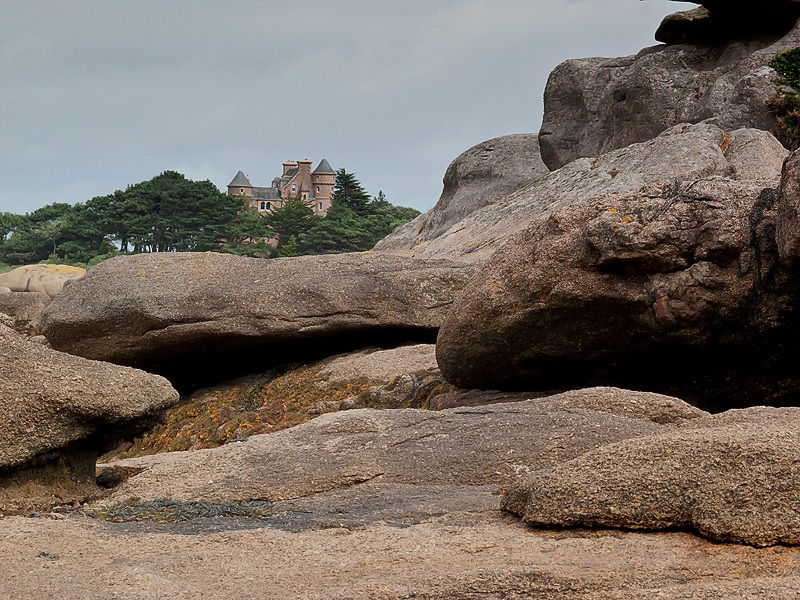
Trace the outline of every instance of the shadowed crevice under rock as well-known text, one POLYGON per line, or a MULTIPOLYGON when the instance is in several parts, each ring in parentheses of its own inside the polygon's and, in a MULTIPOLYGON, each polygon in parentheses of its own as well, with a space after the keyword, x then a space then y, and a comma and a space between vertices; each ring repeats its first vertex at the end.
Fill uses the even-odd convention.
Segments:
POLYGON ((367 327, 322 335, 310 333, 305 340, 302 335, 284 339, 277 336, 267 341, 255 339, 250 336, 222 335, 198 336, 191 340, 182 340, 173 346, 163 346, 158 355, 140 355, 127 364, 131 366, 166 377, 181 394, 190 394, 198 389, 263 371, 265 367, 279 368, 301 363, 317 361, 333 355, 369 347, 392 348, 410 343, 431 344, 435 342, 436 330, 425 328, 367 327))

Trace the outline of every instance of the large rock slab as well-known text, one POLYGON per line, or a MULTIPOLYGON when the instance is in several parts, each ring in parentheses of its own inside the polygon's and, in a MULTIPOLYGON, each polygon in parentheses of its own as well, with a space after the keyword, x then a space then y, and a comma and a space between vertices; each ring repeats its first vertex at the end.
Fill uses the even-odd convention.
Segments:
POLYGON ((135 431, 177 400, 179 396, 163 378, 132 369, 85 359, 50 350, 29 341, 10 329, 0 325, 0 410, 4 418, 3 434, 0 438, 0 512, 35 504, 80 500, 95 491, 95 458, 112 442, 135 431))
POLYGON ((296 498, 368 481, 420 485, 471 485, 508 484, 530 469, 553 466, 603 444, 635 436, 645 435, 706 414, 674 398, 613 389, 599 388, 521 402, 435 411, 409 409, 389 410, 360 409, 326 414, 305 424, 268 435, 261 435, 217 448, 186 453, 169 453, 126 459, 113 464, 128 467, 146 467, 145 471, 123 484, 105 504, 116 504, 135 498, 143 500, 166 498, 182 501, 206 500, 227 501, 246 499, 277 500, 296 498))
POLYGON ((739 39, 716 45, 688 46, 683 44, 648 48, 633 56, 618 58, 589 58, 570 60, 561 64, 550 74, 544 95, 545 111, 539 137, 542 159, 550 169, 556 169, 582 157, 595 156, 652 138, 677 123, 686 122, 696 123, 711 118, 723 129, 755 128, 770 131, 776 121, 767 108, 767 101, 775 92, 775 72, 766 65, 775 55, 800 45, 800 26, 796 25, 788 33, 764 35, 739 39))
POLYGON ((669 393, 716 410, 738 406, 800 400, 797 370, 793 360, 798 334, 794 312, 798 291, 796 275, 779 261, 774 235, 777 192, 758 181, 714 177, 678 184, 671 182, 646 186, 635 192, 597 196, 539 219, 497 251, 460 296, 439 333, 436 357, 446 380, 462 388, 549 389, 570 385, 604 384, 669 393))
POLYGON ((192 389, 295 360, 329 355, 359 347, 413 340, 431 340, 452 302, 471 274, 467 266, 441 260, 416 260, 372 253, 360 253, 263 260, 213 253, 173 253, 119 257, 103 262, 66 290, 45 310, 41 329, 54 348, 90 358, 134 366, 165 375, 183 389, 192 389))
POLYGON ((516 190, 550 172, 540 158, 537 134, 515 134, 491 139, 476 145, 458 156, 449 166, 444 175, 444 188, 440 199, 432 209, 397 229, 375 246, 374 251, 391 252, 402 252, 436 238, 465 217, 476 210, 499 201, 516 190))
POLYGON ((86 273, 85 269, 66 265, 48 264, 24 265, 0 275, 0 285, 14 292, 36 292, 48 298, 53 298, 63 289, 64 285, 81 277, 86 273))
POLYGON ((444 258, 472 264, 483 262, 512 235, 526 228, 532 220, 596 195, 637 189, 648 182, 666 179, 691 180, 715 175, 763 179, 770 185, 777 185, 782 162, 788 153, 769 133, 753 130, 726 132, 711 124, 691 125, 677 125, 652 140, 608 153, 595 159, 581 159, 531 183, 503 199, 471 213, 438 237, 417 243, 398 252, 423 258, 444 258))
POLYGON ((535 525, 570 527, 582 525, 631 529, 691 529, 712 540, 737 542, 760 546, 779 544, 800 545, 800 465, 797 442, 800 431, 800 409, 758 407, 695 420, 682 427, 650 436, 624 441, 599 448, 554 469, 536 473, 510 489, 504 499, 503 508, 523 516, 525 522, 535 525))

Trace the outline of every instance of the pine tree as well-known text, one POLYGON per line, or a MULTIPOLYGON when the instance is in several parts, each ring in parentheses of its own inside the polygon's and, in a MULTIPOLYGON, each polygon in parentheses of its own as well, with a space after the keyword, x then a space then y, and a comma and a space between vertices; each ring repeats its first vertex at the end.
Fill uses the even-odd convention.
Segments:
POLYGON ((311 228, 319 218, 314 215, 312 210, 300 197, 289 196, 281 208, 276 208, 264 218, 268 226, 278 237, 278 246, 279 256, 283 245, 289 243, 292 238, 296 238, 311 228))
POLYGON ((364 189, 353 173, 349 173, 342 169, 336 170, 336 182, 334 188, 334 192, 333 199, 337 201, 342 205, 351 209, 357 214, 362 215, 367 211, 367 207, 370 201, 370 196, 364 189))

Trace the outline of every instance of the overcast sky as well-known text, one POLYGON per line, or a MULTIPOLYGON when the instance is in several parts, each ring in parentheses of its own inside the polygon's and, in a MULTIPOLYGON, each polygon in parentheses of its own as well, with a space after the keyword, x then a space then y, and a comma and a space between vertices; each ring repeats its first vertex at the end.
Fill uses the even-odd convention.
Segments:
POLYGON ((80 202, 146 180, 165 170, 177 170, 192 179, 209 179, 223 190, 239 169, 256 185, 269 185, 285 160, 327 158, 334 169, 342 167, 354 173, 373 196, 381 189, 392 203, 428 210, 440 196, 444 171, 453 158, 476 143, 505 134, 538 131, 542 116, 542 95, 548 72, 565 59, 589 56, 623 56, 655 43, 652 35, 664 15, 690 6, 663 0, 255 0, 0 0, 0 211, 23 213, 52 202, 80 202))

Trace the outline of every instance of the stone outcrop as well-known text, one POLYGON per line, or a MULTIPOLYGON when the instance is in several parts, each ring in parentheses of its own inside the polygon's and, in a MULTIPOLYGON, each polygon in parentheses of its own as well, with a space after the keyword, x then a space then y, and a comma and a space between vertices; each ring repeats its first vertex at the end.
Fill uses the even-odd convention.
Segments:
POLYGON ((537 134, 515 134, 496 138, 480 143, 461 154, 450 164, 444 175, 444 188, 440 199, 432 209, 397 229, 375 246, 374 251, 399 253, 434 239, 471 213, 485 206, 492 204, 549 172, 540 157, 537 134))
POLYGON ((778 193, 763 181, 712 177, 681 183, 670 181, 645 186, 636 191, 589 198, 537 220, 495 253, 459 298, 439 333, 436 356, 445 379, 460 387, 536 389, 593 384, 613 385, 671 393, 713 409, 765 403, 792 402, 800 398, 791 349, 799 335, 794 314, 798 292, 795 276, 779 259, 774 236, 778 193))
POLYGON ((655 39, 666 44, 695 44, 727 41, 730 37, 723 26, 710 17, 709 11, 703 7, 674 13, 665 17, 661 23, 655 34, 655 39))
POLYGON ((18 267, 8 272, 0 274, 0 286, 7 288, 12 292, 36 292, 48 298, 52 298, 62 291, 65 284, 81 277, 86 273, 85 269, 66 265, 46 264, 37 264, 18 267))
POLYGON ((177 394, 163 378, 124 367, 89 360, 49 350, 27 340, 8 328, 0 325, 0 410, 4 417, 3 434, 0 438, 0 513, 24 506, 60 502, 80 500, 94 490, 94 467, 97 454, 124 435, 132 433, 178 399, 177 394))
POLYGON ((425 258, 445 258, 464 263, 482 263, 512 235, 524 229, 530 221, 595 195, 636 189, 650 181, 668 179, 691 180, 715 175, 741 177, 755 176, 777 186, 781 163, 788 152, 769 134, 755 130, 739 130, 727 133, 712 125, 700 124, 694 126, 678 125, 652 140, 615 151, 594 159, 581 159, 526 186, 502 200, 473 212, 435 239, 417 244, 403 253, 425 258))
POLYGON ((373 253, 360 253, 263 260, 213 253, 130 255, 105 261, 59 295, 45 312, 41 329, 53 347, 77 355, 129 365, 164 375, 183 389, 192 389, 297 360, 315 358, 369 345, 388 345, 415 340, 431 340, 453 301, 470 276, 470 268, 444 260, 417 260, 373 253))
MULTIPOLYGON (((800 26, 796 25, 787 33, 766 34, 731 40, 721 44, 696 46, 675 45, 646 48, 636 55, 620 58, 590 58, 569 60, 556 67, 549 77, 544 97, 545 109, 539 137, 542 159, 550 169, 556 169, 581 157, 591 157, 653 138, 666 129, 680 122, 696 123, 710 118, 723 129, 755 128, 770 131, 776 122, 767 107, 767 101, 775 92, 775 72, 766 65, 775 55, 800 45, 800 26)), ((787 19, 787 28, 794 22, 787 19)))
POLYGON ((122 503, 133 497, 143 500, 166 498, 183 501, 202 499, 217 501, 252 499, 276 500, 295 498, 371 480, 395 484, 469 486, 512 483, 523 472, 555 465, 606 443, 648 434, 706 414, 674 398, 605 388, 566 393, 548 398, 473 408, 460 408, 433 412, 413 409, 389 410, 362 409, 329 413, 297 427, 208 450, 186 453, 168 453, 128 459, 115 464, 147 469, 124 484, 104 504, 122 503))
POLYGON ((503 507, 522 516, 525 522, 535 526, 584 526, 635 529, 691 529, 712 540, 743 543, 759 546, 800 543, 800 464, 797 459, 797 441, 800 434, 800 408, 779 409, 759 407, 694 420, 680 428, 601 447, 553 469, 535 473, 514 486, 505 495, 503 507))

